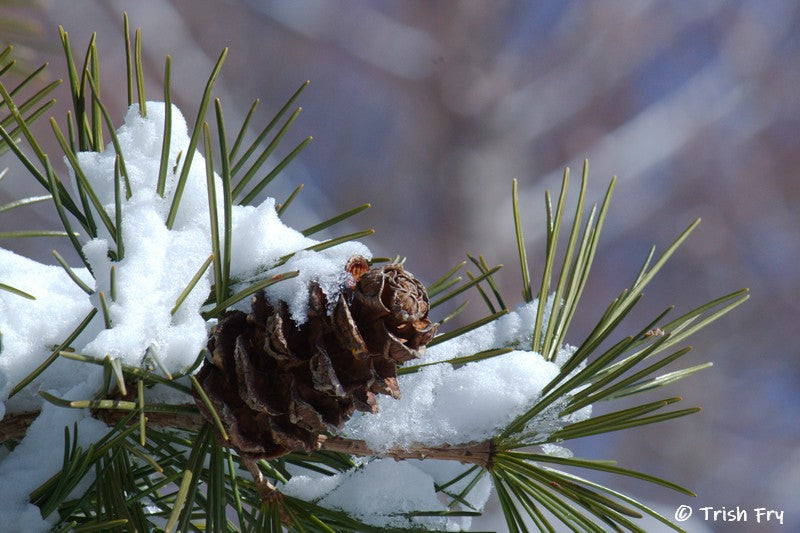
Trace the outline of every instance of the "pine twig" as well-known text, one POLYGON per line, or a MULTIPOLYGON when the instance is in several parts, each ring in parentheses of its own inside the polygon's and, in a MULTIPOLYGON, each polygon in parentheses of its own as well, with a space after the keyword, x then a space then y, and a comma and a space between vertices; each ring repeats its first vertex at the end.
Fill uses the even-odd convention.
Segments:
POLYGON ((491 466, 494 449, 493 441, 489 440, 458 445, 451 445, 429 446, 417 445, 408 449, 400 448, 392 448, 384 452, 379 452, 371 449, 365 441, 335 436, 331 437, 321 435, 318 439, 318 445, 321 450, 334 451, 356 456, 373 456, 390 457, 396 460, 421 459, 432 459, 458 461, 463 464, 474 464, 487 469, 491 466))
MULTIPOLYGON (((407 448, 394 448, 384 451, 373 450, 365 441, 336 436, 319 435, 316 446, 320 450, 339 452, 355 456, 368 457, 390 457, 396 460, 421 459, 431 459, 457 461, 464 464, 473 464, 490 469, 495 451, 492 440, 455 445, 446 444, 438 446, 417 445, 407 448)), ((199 413, 186 412, 182 413, 150 412, 147 416, 147 423, 153 426, 186 430, 197 431, 207 422, 199 413)), ((30 425, 40 412, 25 412, 6 416, 0 423, 0 444, 7 441, 22 438, 30 425)), ((121 410, 95 410, 93 416, 112 426, 129 413, 121 410)), ((137 419, 131 423, 139 423, 137 419)))

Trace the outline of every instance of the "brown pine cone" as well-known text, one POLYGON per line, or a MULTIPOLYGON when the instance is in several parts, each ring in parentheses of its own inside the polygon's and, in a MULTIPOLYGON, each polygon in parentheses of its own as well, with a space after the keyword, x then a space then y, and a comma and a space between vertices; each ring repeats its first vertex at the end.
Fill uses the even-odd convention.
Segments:
MULTIPOLYGON (((355 410, 377 412, 376 393, 398 397, 397 364, 419 357, 439 326, 428 319, 429 302, 424 286, 400 265, 394 264, 370 269, 364 258, 354 258, 347 265, 353 281, 341 291, 330 313, 327 298, 315 283, 309 289, 308 320, 298 327, 290 317, 285 303, 270 304, 263 293, 254 295, 250 314, 234 311, 226 313, 215 327, 208 346, 214 362, 206 361, 196 376, 218 413, 229 435, 229 444, 238 451, 255 459, 276 457, 296 449, 313 450, 320 433, 338 431, 355 410)), ((210 421, 210 414, 197 396, 196 402, 201 412, 210 421)))

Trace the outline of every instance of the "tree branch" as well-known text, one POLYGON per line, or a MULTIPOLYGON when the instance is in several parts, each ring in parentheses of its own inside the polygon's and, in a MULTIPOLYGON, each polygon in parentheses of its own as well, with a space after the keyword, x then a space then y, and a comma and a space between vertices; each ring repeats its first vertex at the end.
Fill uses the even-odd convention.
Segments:
POLYGON ((370 449, 365 441, 333 436, 319 435, 318 440, 319 449, 340 452, 357 456, 372 456, 391 457, 396 460, 417 459, 428 459, 453 460, 469 464, 475 464, 486 468, 490 467, 493 453, 493 444, 491 440, 457 445, 449 445, 431 446, 415 445, 409 449, 399 448, 392 448, 382 452, 370 449))
MULTIPOLYGON (((474 464, 487 469, 491 466, 494 447, 491 440, 454 445, 445 444, 437 446, 416 445, 409 448, 393 448, 384 451, 372 450, 365 441, 335 436, 319 435, 317 445, 318 449, 339 452, 356 456, 373 457, 390 457, 396 460, 419 459, 432 459, 458 461, 467 464, 474 464)), ((147 414, 147 422, 153 426, 186 430, 199 430, 206 421, 199 413, 174 413, 152 412, 147 414)), ((28 428, 38 415, 37 411, 8 415, 0 421, 0 444, 10 440, 23 438, 28 428)), ((112 426, 128 413, 121 410, 94 410, 93 416, 112 426)))

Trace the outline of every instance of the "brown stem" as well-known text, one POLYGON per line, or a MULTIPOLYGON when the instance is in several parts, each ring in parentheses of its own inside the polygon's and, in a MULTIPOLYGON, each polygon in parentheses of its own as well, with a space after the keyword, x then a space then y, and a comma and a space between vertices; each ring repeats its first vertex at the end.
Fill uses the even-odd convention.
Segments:
MULTIPOLYGON (((486 468, 491 467, 494 448, 491 440, 457 445, 449 445, 431 446, 417 445, 408 449, 400 448, 393 448, 382 452, 371 449, 365 441, 335 436, 319 435, 317 445, 319 449, 344 453, 356 456, 392 457, 396 460, 417 459, 433 459, 458 461, 467 464, 473 464, 486 468)), ((204 418, 198 413, 173 413, 151 412, 147 414, 147 422, 153 426, 189 430, 199 430, 205 423, 204 418)), ((5 416, 0 422, 0 444, 6 441, 23 437, 27 429, 39 413, 34 411, 5 416)), ((95 410, 92 415, 108 424, 113 425, 126 415, 127 411, 117 410, 95 410)))
POLYGON ((490 467, 494 451, 492 440, 456 445, 429 446, 417 445, 409 449, 393 448, 383 452, 373 450, 363 441, 334 436, 319 435, 318 440, 318 445, 320 449, 339 452, 357 456, 374 456, 391 457, 396 460, 417 459, 429 459, 452 460, 467 464, 473 464, 486 468, 490 467))
POLYGON ((278 489, 264 476, 257 464, 257 460, 246 454, 241 455, 242 462, 252 476, 262 501, 267 501, 271 498, 275 497, 278 489))

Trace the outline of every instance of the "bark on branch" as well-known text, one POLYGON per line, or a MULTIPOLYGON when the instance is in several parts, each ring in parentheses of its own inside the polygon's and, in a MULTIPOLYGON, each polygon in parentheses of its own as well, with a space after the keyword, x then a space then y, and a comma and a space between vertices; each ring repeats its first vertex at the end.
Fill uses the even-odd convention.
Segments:
MULTIPOLYGON (((455 445, 444 444, 437 446, 416 445, 409 448, 393 448, 384 451, 372 450, 365 441, 335 436, 320 435, 317 443, 318 449, 339 452, 357 456, 390 457, 396 460, 419 459, 434 459, 458 461, 465 464, 473 464, 486 468, 490 468, 494 451, 492 440, 455 445)), ((207 422, 199 413, 173 413, 153 412, 147 414, 147 422, 153 426, 187 430, 198 430, 207 422)), ((23 438, 28 428, 40 412, 27 412, 8 415, 0 421, 0 445, 8 440, 23 438)), ((95 410, 92 415, 109 425, 113 425, 126 415, 128 411, 114 410, 95 410)))

